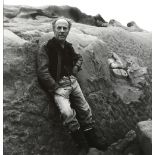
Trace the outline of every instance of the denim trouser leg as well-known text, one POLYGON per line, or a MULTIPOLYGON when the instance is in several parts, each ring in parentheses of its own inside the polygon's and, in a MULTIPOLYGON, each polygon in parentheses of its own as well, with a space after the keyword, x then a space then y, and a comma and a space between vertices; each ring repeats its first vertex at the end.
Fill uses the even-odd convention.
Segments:
POLYGON ((76 109, 77 117, 81 126, 84 130, 87 129, 92 128, 93 121, 92 118, 92 114, 91 109, 83 94, 81 89, 80 86, 77 81, 73 84, 73 90, 71 94, 71 98, 73 107, 76 109))
POLYGON ((91 110, 87 102, 84 97, 81 89, 75 77, 71 76, 70 79, 66 78, 64 78, 60 81, 61 87, 56 90, 55 93, 55 97, 54 95, 55 102, 59 109, 63 120, 63 124, 71 131, 74 131, 80 128, 80 125, 84 128, 90 128, 92 124, 92 115, 91 110), (76 113, 77 111, 77 117, 78 115, 79 122, 78 121, 76 117, 76 113), (71 103, 75 109, 75 110, 71 108, 71 103), (70 103, 70 95, 72 99, 70 103), (76 112, 74 111, 76 110, 76 112), (80 122, 80 124, 79 123, 80 122))
POLYGON ((80 128, 80 126, 77 119, 76 118, 76 114, 75 110, 71 108, 71 104, 69 98, 69 96, 71 92, 72 87, 68 86, 67 87, 63 87, 56 90, 56 93, 54 97, 55 101, 56 104, 61 114, 62 119, 63 121, 63 125, 67 127, 70 131, 74 131, 80 128))

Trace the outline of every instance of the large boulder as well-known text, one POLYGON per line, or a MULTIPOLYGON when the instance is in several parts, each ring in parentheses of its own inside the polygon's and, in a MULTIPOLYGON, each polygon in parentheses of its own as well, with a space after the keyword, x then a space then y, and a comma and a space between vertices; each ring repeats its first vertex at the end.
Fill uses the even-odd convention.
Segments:
POLYGON ((95 16, 88 15, 82 12, 78 8, 65 5, 66 6, 55 6, 55 5, 39 7, 38 8, 27 6, 14 6, 4 5, 4 16, 11 19, 15 18, 30 19, 36 19, 37 21, 37 17, 40 16, 51 18, 51 19, 56 18, 60 16, 64 16, 64 17, 72 19, 73 21, 85 24, 97 26, 102 27, 102 26, 106 27, 107 26, 107 22, 102 18, 100 14, 98 14, 95 16))
POLYGON ((137 126, 137 134, 139 142, 144 153, 144 155, 152 155, 152 121, 150 120, 146 121, 143 121, 138 123, 137 126))
POLYGON ((127 27, 123 25, 119 22, 114 19, 111 19, 109 22, 109 26, 121 27, 122 28, 125 30, 132 32, 136 32, 134 31, 138 32, 142 32, 146 30, 141 29, 134 21, 132 21, 128 23, 127 22, 127 27))
POLYGON ((4 17, 11 18, 17 17, 15 16, 18 14, 19 10, 21 7, 22 6, 16 6, 12 5, 14 6, 10 5, 4 5, 3 10, 4 8, 4 17))
POLYGON ((13 32, 6 29, 4 29, 4 48, 8 47, 21 46, 25 43, 27 42, 27 41, 21 38, 15 34, 13 32))
MULTIPOLYGON (((74 23, 67 40, 72 43, 75 50, 83 56, 84 62, 82 66, 82 71, 79 72, 78 79, 85 96, 91 106, 98 136, 102 138, 105 136, 109 144, 110 144, 125 136, 128 131, 135 128, 137 122, 146 120, 152 117, 151 112, 152 107, 151 102, 151 54, 152 50, 151 45, 151 33, 147 32, 139 32, 139 33, 127 31, 120 27, 111 27, 103 28, 74 23), (130 75, 127 77, 119 77, 114 75, 107 59, 111 59, 111 53, 112 53, 118 56, 117 62, 122 61, 121 69, 125 70, 130 75), (145 74, 142 74, 141 69, 146 68, 145 74), (142 78, 139 83, 138 77, 142 78)), ((27 40, 24 44, 20 44, 20 46, 15 46, 10 43, 4 45, 4 154, 10 155, 13 154, 21 154, 30 155, 36 154, 40 155, 59 154, 76 155, 78 152, 67 130, 62 126, 58 111, 54 106, 51 99, 40 87, 38 83, 36 69, 36 55, 42 42, 46 41, 53 36, 51 24, 43 21, 45 20, 22 20, 22 22, 19 20, 11 20, 3 26, 9 30, 4 31, 4 40, 13 34, 17 36, 21 39, 23 38, 27 40)))
POLYGON ((128 26, 131 30, 135 31, 139 31, 140 32, 144 30, 142 29, 133 21, 132 21, 128 23, 127 24, 127 28, 128 26))

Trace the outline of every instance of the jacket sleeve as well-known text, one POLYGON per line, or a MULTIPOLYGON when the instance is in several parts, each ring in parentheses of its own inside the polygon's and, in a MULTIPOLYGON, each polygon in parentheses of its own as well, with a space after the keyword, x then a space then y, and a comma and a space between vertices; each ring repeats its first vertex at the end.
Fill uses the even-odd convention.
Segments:
POLYGON ((48 56, 46 52, 46 48, 45 43, 40 47, 40 49, 37 54, 37 72, 39 80, 43 86, 46 90, 47 91, 50 93, 52 93, 57 85, 56 81, 54 80, 49 71, 49 60, 48 56))
POLYGON ((77 66, 78 67, 78 71, 81 70, 82 62, 83 64, 83 59, 81 55, 76 53, 73 48, 72 46, 72 52, 73 56, 74 66, 77 66))

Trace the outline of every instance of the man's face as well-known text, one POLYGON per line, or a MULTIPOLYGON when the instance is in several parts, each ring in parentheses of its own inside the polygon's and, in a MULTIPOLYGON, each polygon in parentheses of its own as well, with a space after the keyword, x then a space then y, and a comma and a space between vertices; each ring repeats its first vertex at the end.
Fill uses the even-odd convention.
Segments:
POLYGON ((54 32, 55 38, 59 40, 60 41, 65 41, 67 36, 69 32, 69 26, 68 22, 64 19, 60 19, 56 21, 55 26, 54 32))

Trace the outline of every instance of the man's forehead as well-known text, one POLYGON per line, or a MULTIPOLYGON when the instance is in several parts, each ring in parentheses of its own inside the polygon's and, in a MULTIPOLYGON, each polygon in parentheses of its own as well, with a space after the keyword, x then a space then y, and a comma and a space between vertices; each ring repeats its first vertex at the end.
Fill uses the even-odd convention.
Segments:
POLYGON ((60 25, 64 26, 68 26, 69 25, 67 21, 64 19, 61 19, 57 20, 55 24, 57 26, 59 25, 62 26, 60 25))

